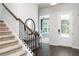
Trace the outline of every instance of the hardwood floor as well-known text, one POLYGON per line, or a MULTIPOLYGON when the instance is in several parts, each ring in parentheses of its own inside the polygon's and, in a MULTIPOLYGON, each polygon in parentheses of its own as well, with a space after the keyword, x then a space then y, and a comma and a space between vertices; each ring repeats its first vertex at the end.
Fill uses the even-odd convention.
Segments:
POLYGON ((38 50, 39 51, 38 56, 79 56, 79 50, 73 49, 68 47, 56 46, 51 45, 44 43, 43 42, 42 46, 43 47, 38 50))

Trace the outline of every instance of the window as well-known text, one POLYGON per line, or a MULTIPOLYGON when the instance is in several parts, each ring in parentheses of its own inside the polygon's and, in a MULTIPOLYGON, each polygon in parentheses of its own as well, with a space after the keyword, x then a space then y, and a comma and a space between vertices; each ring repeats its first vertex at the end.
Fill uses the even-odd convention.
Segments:
POLYGON ((69 21, 67 20, 61 20, 61 33, 65 34, 69 34, 69 21))
POLYGON ((61 36, 64 37, 69 37, 69 15, 62 15, 61 18, 61 36))

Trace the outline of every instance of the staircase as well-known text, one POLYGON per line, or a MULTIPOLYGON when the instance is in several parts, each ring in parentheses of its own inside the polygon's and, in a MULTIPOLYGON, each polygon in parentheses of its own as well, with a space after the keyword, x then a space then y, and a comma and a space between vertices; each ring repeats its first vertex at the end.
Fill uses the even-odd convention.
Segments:
POLYGON ((27 53, 26 49, 24 49, 24 48, 17 38, 15 37, 17 36, 13 35, 12 30, 11 32, 9 28, 4 21, 0 21, 0 56, 20 56, 28 54, 27 53))
POLYGON ((3 22, 5 21, 0 21, 0 41, 1 39, 0 44, 0 55, 18 55, 16 56, 21 55, 31 55, 29 56, 37 55, 39 51, 38 50, 41 46, 40 42, 39 38, 40 40, 40 35, 39 34, 35 29, 35 21, 34 23, 33 19, 30 18, 26 19, 26 22, 23 22, 22 19, 18 18, 4 3, 2 3, 2 5, 11 16, 10 17, 12 16, 16 21, 19 21, 19 39, 16 35, 15 33, 13 36, 12 32, 14 33, 14 32, 9 30, 11 29, 10 26, 8 25, 10 27, 7 27, 7 25, 3 22), (29 26, 26 25, 28 24, 26 24, 28 20, 31 20, 33 22, 34 26, 34 30, 33 31, 30 27, 29 29, 29 26), (26 51, 27 49, 27 53, 26 51))

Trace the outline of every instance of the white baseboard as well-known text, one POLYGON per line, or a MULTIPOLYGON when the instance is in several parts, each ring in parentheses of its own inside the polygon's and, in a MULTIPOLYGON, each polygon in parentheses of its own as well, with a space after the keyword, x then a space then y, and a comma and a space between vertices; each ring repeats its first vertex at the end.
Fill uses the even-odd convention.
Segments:
POLYGON ((51 44, 49 45, 57 46, 68 47, 70 48, 79 50, 79 47, 75 46, 71 46, 61 45, 55 44, 51 44))
POLYGON ((71 48, 79 50, 79 47, 74 46, 71 48))
POLYGON ((58 44, 53 44, 55 43, 52 44, 51 42, 50 45, 59 46, 58 44))

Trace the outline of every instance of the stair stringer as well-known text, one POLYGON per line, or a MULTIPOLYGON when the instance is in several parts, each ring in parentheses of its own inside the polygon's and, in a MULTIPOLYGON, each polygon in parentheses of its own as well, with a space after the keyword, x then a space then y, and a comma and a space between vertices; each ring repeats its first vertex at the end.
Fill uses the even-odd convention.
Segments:
POLYGON ((8 23, 7 21, 4 21, 7 26, 7 28, 8 26, 11 32, 12 30, 12 34, 16 37, 14 38, 18 39, 19 43, 21 44, 23 49, 26 49, 27 53, 26 56, 33 56, 34 55, 30 48, 26 45, 28 44, 24 44, 26 43, 22 41, 24 40, 20 40, 18 36, 18 34, 17 36, 15 32, 8 23))

